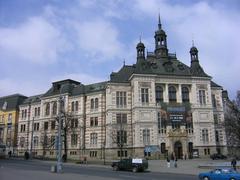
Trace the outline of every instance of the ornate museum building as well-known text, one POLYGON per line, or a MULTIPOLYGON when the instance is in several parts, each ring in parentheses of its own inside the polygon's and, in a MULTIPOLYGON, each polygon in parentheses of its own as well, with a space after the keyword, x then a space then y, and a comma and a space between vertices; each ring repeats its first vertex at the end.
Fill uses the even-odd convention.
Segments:
POLYGON ((227 153, 226 138, 223 125, 224 119, 222 93, 222 87, 213 82, 211 77, 201 67, 197 48, 193 46, 190 50, 190 66, 186 65, 177 59, 176 54, 168 53, 167 36, 159 20, 159 24, 154 36, 155 46, 154 52, 146 52, 144 44, 140 41, 136 47, 136 63, 132 65, 123 65, 119 71, 111 73, 109 81, 86 85, 76 81, 68 79, 52 83, 52 87, 44 94, 28 97, 19 107, 18 134, 18 154, 23 154, 26 150, 30 150, 36 155, 44 155, 50 157, 56 157, 57 132, 59 113, 64 120, 63 127, 63 152, 66 147, 68 158, 77 159, 84 157, 92 159, 114 159, 122 157, 140 157, 159 158, 173 154, 178 158, 196 156, 204 157, 216 152, 227 153), (59 101, 60 96, 65 100, 59 101))

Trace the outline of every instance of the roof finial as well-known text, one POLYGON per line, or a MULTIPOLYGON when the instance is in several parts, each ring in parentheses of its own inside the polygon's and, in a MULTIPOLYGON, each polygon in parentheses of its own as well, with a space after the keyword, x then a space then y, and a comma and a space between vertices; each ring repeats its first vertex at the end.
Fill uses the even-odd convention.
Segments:
POLYGON ((192 33, 192 47, 194 47, 194 35, 192 33))
POLYGON ((125 66, 125 57, 123 61, 123 66, 125 66))
POLYGON ((142 34, 141 33, 139 38, 140 44, 141 42, 141 38, 142 34))
POLYGON ((160 13, 159 13, 158 26, 159 29, 162 29, 161 21, 160 17, 160 13))

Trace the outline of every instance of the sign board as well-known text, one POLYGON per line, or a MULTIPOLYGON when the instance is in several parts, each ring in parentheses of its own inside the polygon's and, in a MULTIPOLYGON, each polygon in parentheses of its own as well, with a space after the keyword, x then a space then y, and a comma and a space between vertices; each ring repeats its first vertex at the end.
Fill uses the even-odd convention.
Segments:
POLYGON ((132 159, 132 163, 142 163, 142 159, 132 159))
POLYGON ((179 122, 183 121, 184 118, 182 114, 170 114, 169 117, 172 122, 179 122))
POLYGON ((167 111, 170 112, 185 112, 185 107, 167 107, 167 111))

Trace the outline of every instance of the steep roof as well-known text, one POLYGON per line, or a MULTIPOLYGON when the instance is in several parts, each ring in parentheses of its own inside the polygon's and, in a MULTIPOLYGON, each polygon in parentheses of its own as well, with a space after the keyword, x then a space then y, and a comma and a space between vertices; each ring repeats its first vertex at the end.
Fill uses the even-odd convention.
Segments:
POLYGON ((33 103, 39 102, 42 100, 40 99, 42 96, 42 94, 39 95, 31 96, 25 99, 22 103, 23 105, 33 103))
POLYGON ((211 82, 211 87, 214 87, 221 88, 223 87, 219 85, 212 81, 211 82))
POLYGON ((15 94, 11 95, 2 97, 0 97, 0 110, 5 111, 14 110, 18 110, 18 105, 22 103, 27 97, 23 95, 19 94, 15 94))
POLYGON ((185 64, 179 60, 177 59, 175 54, 170 54, 169 52, 168 58, 156 58, 156 55, 153 53, 148 53, 147 59, 139 59, 136 64, 135 64, 128 66, 124 65, 118 72, 113 72, 110 76, 110 81, 113 82, 129 82, 129 78, 130 78, 132 74, 148 74, 159 75, 180 76, 186 76, 193 77, 191 76, 204 77, 211 77, 205 73, 199 64, 193 65, 193 67, 190 67, 185 64))

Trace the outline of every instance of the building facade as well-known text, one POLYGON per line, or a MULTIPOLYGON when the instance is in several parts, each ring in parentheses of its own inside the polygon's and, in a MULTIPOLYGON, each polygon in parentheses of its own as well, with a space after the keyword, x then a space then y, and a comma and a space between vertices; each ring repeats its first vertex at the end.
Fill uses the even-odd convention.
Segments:
POLYGON ((12 153, 15 153, 17 149, 17 137, 19 113, 19 104, 21 104, 27 97, 24 96, 19 94, 15 94, 13 95, 2 97, 0 99, 0 144, 6 145, 8 151, 12 151, 12 153))
POLYGON ((226 139, 225 131, 223 126, 224 118, 222 95, 222 87, 212 81, 212 77, 205 73, 198 58, 198 50, 194 45, 190 50, 190 66, 186 65, 177 59, 176 54, 168 53, 167 36, 159 20, 159 24, 154 36, 155 46, 154 52, 145 52, 145 45, 140 41, 136 47, 137 54, 136 63, 132 65, 123 65, 119 71, 111 73, 109 81, 88 85, 84 85, 79 82, 69 79, 53 83, 51 88, 44 94, 27 98, 20 106, 20 110, 18 134, 18 150, 21 155, 25 150, 29 150, 37 155, 56 156, 56 135, 61 104, 59 98, 64 96, 64 116, 65 140, 64 144, 68 150, 68 157, 75 159, 85 156, 91 159, 113 159, 123 157, 139 157, 148 156, 154 158, 158 158, 173 154, 178 158, 189 157, 196 153, 203 157, 216 152, 227 154, 226 139))

